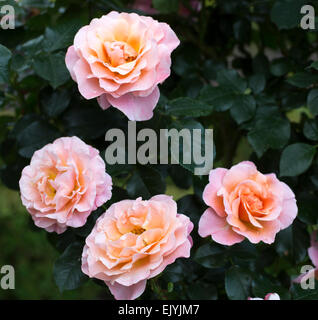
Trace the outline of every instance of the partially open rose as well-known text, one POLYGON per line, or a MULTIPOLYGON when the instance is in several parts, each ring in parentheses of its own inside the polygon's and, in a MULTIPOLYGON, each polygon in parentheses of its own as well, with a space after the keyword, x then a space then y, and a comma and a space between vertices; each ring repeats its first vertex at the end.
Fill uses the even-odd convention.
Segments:
POLYGON ((259 297, 253 298, 249 297, 248 300, 275 300, 280 300, 280 296, 276 293, 268 293, 265 297, 264 299, 262 298, 257 298, 259 297))
POLYGON ((105 170, 105 164, 103 160, 99 155, 99 151, 85 143, 77 137, 66 137, 55 140, 53 144, 49 144, 34 153, 30 165, 23 169, 20 181, 21 200, 31 215, 34 222, 38 227, 43 228, 50 232, 63 233, 68 226, 73 227, 80 227, 84 225, 91 212, 95 210, 111 198, 112 180, 105 170))
POLYGON ((98 219, 94 228, 86 240, 82 258, 82 271, 89 276, 105 281, 111 292, 116 299, 123 300, 135 299, 141 295, 145 289, 147 280, 154 277, 162 272, 166 266, 174 262, 177 258, 190 256, 192 241, 190 235, 193 225, 187 216, 177 213, 177 206, 170 196, 158 195, 147 201, 142 201, 140 197, 136 200, 125 200, 114 204, 98 219))
POLYGON ((134 13, 125 13, 111 12, 99 19, 93 19, 90 24, 81 28, 75 36, 74 45, 69 48, 66 55, 66 64, 74 81, 76 81, 80 92, 84 98, 89 99, 98 97, 98 101, 101 107, 105 109, 112 105, 120 110, 131 120, 141 121, 150 119, 153 115, 153 111, 159 99, 160 94, 158 87, 170 74, 171 60, 170 56, 172 52, 179 44, 179 40, 171 28, 165 23, 160 23, 150 17, 140 16, 134 13))
POLYGON ((274 242, 277 232, 288 227, 293 221, 297 214, 297 207, 294 193, 286 184, 278 180, 275 174, 265 174, 260 173, 252 162, 245 161, 234 166, 230 169, 219 168, 211 171, 209 177, 209 183, 206 187, 203 194, 203 198, 205 202, 210 208, 205 211, 200 220, 199 225, 199 234, 203 237, 210 235, 214 241, 226 245, 232 245, 242 241, 246 238, 253 243, 257 243, 261 241, 269 244, 274 242))

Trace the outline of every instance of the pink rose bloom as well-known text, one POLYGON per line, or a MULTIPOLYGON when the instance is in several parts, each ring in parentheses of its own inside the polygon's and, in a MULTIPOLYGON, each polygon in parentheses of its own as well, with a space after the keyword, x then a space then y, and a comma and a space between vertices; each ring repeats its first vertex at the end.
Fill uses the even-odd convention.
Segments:
POLYGON ((261 241, 270 244, 275 241, 275 235, 281 230, 286 228, 291 225, 296 216, 298 211, 294 194, 290 188, 284 183, 278 180, 275 174, 265 174, 260 173, 252 162, 245 161, 234 166, 230 169, 219 168, 210 171, 209 182, 204 191, 203 195, 203 199, 210 208, 205 211, 199 222, 199 233, 201 237, 211 236, 213 240, 221 244, 230 245, 241 242, 246 238, 253 243, 257 243, 261 241))
POLYGON ((34 153, 30 165, 23 169, 21 178, 19 182, 22 202, 32 217, 36 226, 43 228, 50 232, 62 233, 69 227, 80 227, 84 225, 91 212, 95 210, 111 198, 112 181, 110 176, 105 171, 105 163, 99 155, 99 151, 85 143, 77 137, 64 137, 56 140, 51 144, 49 144, 34 153))
POLYGON ((265 297, 264 299, 260 298, 253 298, 249 297, 248 300, 280 300, 280 296, 276 293, 268 293, 265 297))
MULTIPOLYGON (((135 1, 132 7, 133 9, 142 11, 146 13, 151 15, 160 13, 156 10, 156 9, 152 7, 152 0, 135 0, 135 1)), ((201 1, 199 0, 191 0, 189 4, 195 11, 200 11, 202 6, 201 1)), ((190 12, 187 8, 180 4, 179 15, 186 17, 190 16, 190 12)))
POLYGON ((306 273, 301 275, 294 280, 294 282, 298 283, 305 282, 309 279, 312 278, 316 278, 318 281, 318 248, 317 231, 316 231, 312 233, 311 238, 311 246, 308 250, 308 254, 312 262, 315 267, 306 273))
POLYGON ((69 48, 66 55, 66 65, 73 79, 77 82, 80 93, 86 99, 98 98, 98 102, 102 109, 106 109, 111 105, 121 111, 131 120, 142 121, 152 118, 154 109, 159 99, 160 93, 157 86, 170 76, 171 53, 180 43, 176 35, 168 24, 158 22, 150 17, 140 16, 134 13, 119 13, 114 11, 98 19, 93 19, 89 25, 81 28, 75 36, 74 45, 69 48))
POLYGON ((190 234, 194 226, 187 216, 177 213, 177 206, 175 201, 167 195, 158 195, 145 202, 140 197, 136 200, 126 200, 113 204, 97 221, 91 233, 87 238, 82 257, 82 271, 87 275, 104 281, 117 300, 132 300, 137 298, 144 292, 147 280, 160 274, 168 265, 173 263, 178 258, 182 257, 189 258, 192 245, 190 234))

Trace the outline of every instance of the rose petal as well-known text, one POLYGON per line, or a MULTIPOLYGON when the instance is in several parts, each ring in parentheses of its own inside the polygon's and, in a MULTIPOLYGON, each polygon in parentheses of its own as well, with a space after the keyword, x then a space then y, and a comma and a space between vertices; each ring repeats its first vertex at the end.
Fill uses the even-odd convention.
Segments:
POLYGON ((244 240, 244 237, 240 235, 233 231, 229 224, 227 223, 225 218, 221 218, 221 217, 217 215, 215 211, 209 208, 203 214, 200 219, 199 224, 199 229, 198 231, 200 236, 203 237, 210 235, 214 241, 224 245, 232 245, 240 242, 244 240))
POLYGON ((121 111, 132 121, 145 121, 151 119, 153 115, 153 110, 156 106, 159 100, 160 94, 158 87, 156 87, 150 95, 146 97, 137 97, 130 93, 124 95, 118 98, 114 98, 110 95, 107 95, 107 99, 112 106, 115 107, 121 111))
POLYGON ((133 300, 139 297, 144 291, 146 287, 146 280, 143 280, 131 286, 124 286, 115 282, 114 284, 109 283, 111 282, 106 283, 111 292, 117 301, 118 300, 133 300))

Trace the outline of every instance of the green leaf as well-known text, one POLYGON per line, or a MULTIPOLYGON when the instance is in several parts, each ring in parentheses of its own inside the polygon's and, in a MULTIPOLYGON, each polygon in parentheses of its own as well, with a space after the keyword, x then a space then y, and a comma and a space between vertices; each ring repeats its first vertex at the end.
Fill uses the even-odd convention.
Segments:
POLYGON ((191 300, 217 300, 217 291, 216 287, 212 284, 207 283, 202 281, 192 284, 188 291, 188 295, 191 300))
POLYGON ((178 208, 178 212, 187 215, 194 224, 196 227, 198 224, 203 211, 202 205, 198 202, 197 198, 193 195, 186 195, 178 200, 177 202, 178 208))
POLYGON ((293 300, 318 300, 318 281, 315 281, 315 288, 313 289, 307 289, 305 290, 301 288, 300 284, 293 284, 291 288, 291 292, 293 300))
POLYGON ((214 268, 222 266, 225 264, 225 260, 226 256, 224 248, 216 244, 213 244, 207 243, 198 248, 194 256, 194 260, 198 263, 206 268, 214 268))
MULTIPOLYGON (((318 141, 318 125, 316 121, 314 120, 307 120, 304 125, 303 131, 306 138, 314 141, 318 141)), ((318 103, 318 100, 317 101, 318 103)))
POLYGON ((184 267, 182 260, 178 259, 177 259, 175 263, 168 265, 163 274, 163 277, 168 281, 174 283, 179 282, 183 280, 185 276, 184 267))
POLYGON ((225 287, 226 293, 227 295, 230 300, 247 300, 247 299, 250 295, 251 280, 251 276, 244 270, 239 267, 235 266, 234 266, 227 270, 227 271, 225 275, 225 287))
POLYGON ((169 102, 168 105, 167 110, 167 114, 176 116, 195 117, 206 116, 210 114, 213 110, 212 106, 201 101, 186 97, 184 98, 178 98, 169 102))
POLYGON ((51 54, 50 53, 46 54, 42 54, 36 57, 35 58, 33 63, 34 65, 34 69, 37 75, 46 80, 49 81, 50 85, 55 89, 59 86, 65 83, 69 78, 69 73, 65 65, 65 54, 61 52, 57 53, 51 54))
POLYGON ((233 91, 233 90, 226 87, 219 87, 205 86, 201 91, 199 97, 200 100, 210 106, 212 110, 222 112, 227 110, 230 109, 235 102, 236 95, 233 91))
POLYGON ((31 158, 34 152, 38 150, 47 144, 52 142, 60 136, 59 132, 52 126, 44 121, 40 120, 41 121, 35 121, 27 126, 17 135, 17 139, 19 148, 19 154, 23 157, 27 158, 31 158))
MULTIPOLYGON (((286 95, 282 98, 282 106, 284 110, 288 110, 297 109, 302 107, 306 105, 307 93, 305 92, 294 92, 286 91, 286 95)), ((276 104, 276 103, 277 102, 273 103, 276 104)))
POLYGON ((230 246, 227 251, 227 256, 233 259, 238 259, 246 261, 256 259, 257 255, 257 251, 255 246, 249 242, 245 241, 240 243, 230 246))
POLYGON ((31 124, 36 121, 40 121, 42 119, 39 115, 31 113, 29 113, 18 120, 15 124, 11 133, 11 136, 16 139, 18 139, 24 129, 25 129, 31 124))
POLYGON ((169 174, 175 184, 180 188, 184 189, 188 189, 191 187, 192 183, 192 173, 187 170, 181 166, 179 165, 171 165, 169 168, 169 174))
POLYGON ((309 67, 314 69, 317 70, 318 70, 318 61, 316 61, 312 63, 309 67))
POLYGON ((306 225, 296 220, 293 225, 288 228, 281 231, 277 234, 277 239, 275 242, 275 246, 278 253, 282 256, 289 255, 293 257, 293 261, 297 264, 303 262, 307 254, 307 250, 310 244, 309 237, 308 233, 306 229, 306 225))
POLYGON ((54 279, 61 292, 68 290, 73 290, 81 286, 87 278, 81 271, 81 258, 83 250, 83 244, 76 242, 71 244, 57 260, 56 260, 53 271, 54 279))
POLYGON ((293 238, 293 247, 292 245, 293 252, 293 256, 296 263, 298 263, 303 262, 307 255, 307 251, 310 245, 310 241, 309 236, 306 225, 297 220, 292 224, 293 238))
POLYGON ((68 90, 58 90, 53 92, 47 93, 49 92, 45 91, 41 98, 41 104, 42 102, 44 112, 50 117, 56 117, 60 115, 68 106, 70 102, 71 98, 70 94, 68 90))
POLYGON ((138 170, 136 171, 128 182, 126 189, 130 197, 135 199, 136 198, 141 197, 146 200, 157 194, 164 194, 166 187, 164 179, 160 173, 160 172, 148 166, 138 167, 138 170))
POLYGON ((247 84, 245 80, 239 76, 239 75, 236 70, 222 70, 218 72, 217 78, 217 82, 218 82, 220 86, 224 86, 231 89, 236 92, 239 93, 244 93, 247 88, 247 84))
POLYGON ((304 72, 300 72, 295 74, 287 80, 288 83, 294 86, 301 88, 306 88, 315 83, 318 81, 318 75, 304 72))
POLYGON ((21 45, 21 50, 27 57, 30 61, 36 55, 40 53, 43 49, 43 39, 44 39, 43 35, 41 35, 37 37, 30 40, 26 42, 21 45))
POLYGON ((307 224, 312 225, 318 224, 318 199, 315 195, 311 194, 303 194, 297 197, 298 210, 298 214, 297 217, 303 222, 307 224))
POLYGON ((63 253, 69 245, 76 241, 76 236, 73 228, 70 228, 61 234, 53 233, 47 233, 47 237, 50 243, 61 253, 63 253))
POLYGON ((204 83, 200 77, 194 73, 195 74, 187 74, 187 76, 183 77, 180 80, 178 85, 173 92, 177 92, 177 95, 175 96, 172 94, 171 98, 177 98, 181 96, 186 96, 189 98, 196 99, 197 97, 204 85, 204 83), (179 90, 181 94, 178 94, 178 90, 179 90))
POLYGON ((307 104, 311 112, 314 116, 318 115, 318 89, 311 89, 309 93, 307 99, 307 104))
POLYGON ((249 87, 253 90, 254 94, 260 94, 264 89, 266 85, 266 79, 264 75, 262 74, 253 74, 249 79, 249 87))
MULTIPOLYGON (((216 80, 218 72, 223 69, 225 68, 225 66, 222 62, 218 62, 211 60, 205 60, 205 61, 202 66, 201 64, 202 71, 205 77, 210 80, 216 80)), ((193 51, 191 56, 190 56, 193 62, 193 51)))
POLYGON ((282 118, 277 108, 271 108, 272 112, 267 112, 258 116, 255 124, 248 134, 248 140, 251 145, 257 154, 258 157, 260 157, 270 148, 274 149, 278 149, 282 148, 287 144, 290 137, 290 124, 288 120, 284 118, 282 118))
POLYGON ((252 96, 248 95, 238 95, 235 100, 233 105, 230 111, 233 118, 238 124, 240 124, 251 119, 254 116, 256 108, 256 104, 255 100, 252 96))
MULTIPOLYGON (((107 164, 107 168, 106 168, 109 175, 111 175, 113 178, 118 176, 127 175, 133 170, 134 166, 135 165, 125 164, 107 164)), ((103 154, 104 154, 104 152, 100 152, 103 154)))
POLYGON ((302 16, 300 12, 301 7, 305 4, 305 0, 279 0, 274 2, 271 12, 271 20, 276 24, 279 29, 290 29, 295 27, 299 25, 301 20, 302 16))
POLYGON ((28 60, 25 55, 23 55, 18 53, 14 55, 13 56, 11 62, 11 69, 17 72, 18 74, 23 72, 27 70, 29 66, 28 60))
POLYGON ((119 122, 122 116, 120 113, 116 113, 113 109, 109 110, 103 110, 95 103, 86 103, 88 102, 82 104, 78 102, 77 104, 72 103, 63 116, 63 121, 68 134, 69 135, 75 135, 83 139, 94 139, 104 135, 107 130, 111 128, 117 128, 121 127, 119 122))
POLYGON ((179 8, 179 0, 168 0, 170 1, 164 0, 152 0, 153 7, 159 11, 164 14, 168 14, 173 12, 177 12, 179 8))
MULTIPOLYGON (((204 153, 205 149, 205 130, 201 123, 192 119, 183 119, 185 120, 174 121, 172 129, 176 129, 180 132, 183 129, 189 129, 191 133, 191 142, 189 139, 185 139, 187 141, 182 141, 185 140, 179 137, 179 150, 175 150, 175 148, 170 148, 171 152, 171 157, 177 161, 179 159, 179 164, 194 174, 195 169, 198 168, 203 167, 203 164, 196 164, 194 160, 193 153, 193 146, 201 143, 201 152, 204 153), (194 137, 193 132, 194 129, 201 131, 201 141, 199 141, 199 137, 194 137), (191 163, 187 164, 184 160, 183 153, 185 153, 185 158, 187 157, 191 159, 191 163), (185 152, 182 151, 185 150, 185 152)), ((213 148, 213 157, 215 157, 215 148, 213 148)))
POLYGON ((68 47, 73 43, 74 37, 75 35, 82 25, 82 20, 78 17, 65 17, 58 21, 56 26, 51 28, 47 27, 45 31, 43 46, 44 50, 48 52, 51 52, 68 47))
POLYGON ((305 172, 311 165, 316 152, 316 148, 310 145, 303 143, 295 143, 285 148, 282 154, 280 161, 280 176, 297 176, 305 172))
POLYGON ((195 46, 187 43, 188 44, 183 44, 178 53, 175 57, 172 66, 173 71, 178 75, 184 78, 188 77, 190 75, 195 75, 199 67, 200 53, 199 51, 195 50, 195 46))
POLYGON ((4 84, 8 83, 9 79, 9 62, 11 58, 12 55, 10 50, 4 46, 0 44, 0 84, 4 84))
POLYGON ((273 60, 272 65, 271 63, 270 70, 271 72, 274 76, 279 77, 284 75, 289 72, 290 68, 290 65, 287 59, 285 58, 280 58, 273 60))

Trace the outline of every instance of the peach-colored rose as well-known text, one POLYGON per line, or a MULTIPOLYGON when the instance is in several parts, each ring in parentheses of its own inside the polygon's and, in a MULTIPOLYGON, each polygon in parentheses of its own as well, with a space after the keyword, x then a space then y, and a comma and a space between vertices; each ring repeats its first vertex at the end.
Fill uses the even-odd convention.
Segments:
POLYGON ((177 37, 168 24, 158 22, 150 17, 140 16, 134 13, 125 13, 111 12, 99 19, 93 19, 89 25, 81 28, 75 36, 74 45, 69 48, 66 55, 66 64, 74 81, 78 83, 79 90, 83 97, 87 99, 97 98, 100 105, 104 110, 111 105, 119 109, 131 120, 141 121, 150 119, 153 115, 153 111, 159 99, 160 94, 157 86, 170 76, 171 53, 180 43, 177 37))
POLYGON ((275 235, 281 230, 286 228, 291 225, 296 216, 298 211, 294 194, 290 188, 284 183, 278 180, 275 174, 265 174, 260 173, 252 162, 245 161, 234 166, 230 169, 219 168, 211 171, 209 177, 209 183, 205 188, 203 195, 204 201, 210 208, 205 211, 199 222, 199 234, 203 237, 210 235, 214 241, 226 245, 231 245, 243 241, 245 237, 252 243, 257 243, 261 241, 269 244, 275 242, 275 235))
POLYGON ((311 234, 311 246, 308 250, 308 254, 315 268, 311 269, 311 270, 304 274, 302 274, 292 281, 296 283, 300 283, 304 282, 305 283, 308 279, 313 278, 317 279, 318 281, 318 235, 317 231, 316 231, 311 234))
POLYGON ((104 281, 116 299, 121 300, 129 300, 136 299, 144 292, 147 280, 154 277, 162 272, 166 266, 174 262, 177 258, 190 256, 190 250, 193 243, 189 233, 193 230, 193 225, 187 216, 177 213, 177 204, 171 197, 164 195, 158 195, 145 202, 140 197, 136 200, 126 200, 113 204, 97 221, 91 233, 87 238, 82 257, 82 271, 87 275, 104 281))
POLYGON ((249 297, 248 300, 280 300, 280 296, 276 293, 268 293, 265 297, 264 299, 260 298, 253 298, 249 297))
POLYGON ((30 165, 23 169, 21 178, 19 182, 22 202, 33 218, 35 225, 50 232, 62 233, 69 227, 80 227, 84 225, 91 212, 111 198, 112 181, 110 176, 105 171, 105 163, 99 155, 99 151, 85 143, 77 137, 64 137, 56 140, 51 144, 49 144, 34 153, 30 165))

